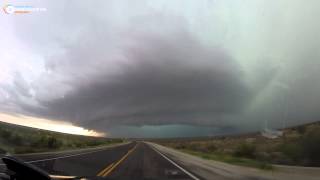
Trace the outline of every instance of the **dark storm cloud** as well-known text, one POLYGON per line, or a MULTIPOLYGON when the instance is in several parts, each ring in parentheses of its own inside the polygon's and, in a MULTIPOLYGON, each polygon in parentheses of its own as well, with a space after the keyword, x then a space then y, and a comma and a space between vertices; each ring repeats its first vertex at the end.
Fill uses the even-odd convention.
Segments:
MULTIPOLYGON (((215 1, 214 5, 202 4, 191 1, 184 7, 171 1, 162 4, 157 1, 126 2, 114 1, 92 3, 88 2, 74 3, 66 2, 61 4, 42 2, 37 7, 48 7, 47 13, 28 16, 14 16, 13 25, 14 40, 17 39, 30 50, 32 62, 29 66, 36 65, 36 75, 32 77, 24 65, 17 69, 23 73, 10 74, 12 79, 0 84, 0 112, 13 113, 67 121, 88 128, 107 130, 113 134, 128 136, 135 134, 139 136, 149 136, 157 127, 160 133, 173 126, 172 132, 181 128, 180 135, 204 132, 209 135, 218 132, 237 132, 247 130, 259 130, 265 127, 267 120, 270 127, 279 128, 285 123, 289 126, 319 120, 320 94, 319 37, 320 25, 312 21, 319 12, 315 3, 288 2, 281 3, 266 3, 256 2, 244 5, 241 1, 231 2, 215 1), (204 125, 214 130, 204 130, 204 125), (189 125, 193 128, 184 128, 189 125)), ((6 57, 17 54, 16 61, 24 60, 24 54, 19 55, 20 49, 6 57)), ((7 61, 10 66, 17 66, 21 63, 10 64, 10 57, 7 61)), ((6 43, 3 49, 8 48, 6 43)))
POLYGON ((116 126, 170 125, 178 124, 223 126, 225 121, 242 113, 254 96, 254 91, 247 86, 241 66, 224 49, 211 46, 201 42, 198 35, 190 30, 189 25, 185 18, 173 14, 156 11, 150 7, 136 6, 132 9, 125 6, 106 4, 98 7, 97 11, 106 8, 111 11, 108 15, 87 11, 83 9, 84 4, 72 4, 65 3, 64 6, 78 12, 76 16, 67 12, 55 5, 49 5, 51 11, 46 14, 29 19, 27 17, 17 18, 15 25, 17 30, 16 35, 25 42, 29 42, 29 46, 37 53, 44 54, 44 71, 35 79, 28 83, 16 74, 11 88, 15 90, 6 101, 14 104, 13 112, 52 119, 63 120, 88 128, 104 130, 116 126), (128 16, 121 15, 117 12, 126 11, 128 16), (29 33, 36 33, 36 37, 30 38, 29 33), (19 31, 20 27, 24 27, 24 31, 19 31))
MULTIPOLYGON (((85 127, 104 130, 110 127, 131 125, 135 126, 152 125, 184 124, 197 125, 216 125, 223 126, 225 121, 242 113, 254 96, 254 91, 247 86, 241 66, 222 48, 205 45, 196 33, 190 31, 188 23, 184 17, 157 11, 150 7, 141 9, 141 7, 128 8, 112 4, 96 7, 110 9, 110 16, 83 10, 82 4, 72 5, 72 9, 80 11, 75 20, 74 15, 64 17, 56 14, 62 10, 55 6, 49 6, 57 13, 35 17, 37 21, 33 19, 18 19, 16 27, 24 26, 24 31, 18 31, 17 35, 26 41, 33 42, 29 45, 42 54, 49 47, 50 51, 45 57, 45 71, 35 80, 26 87, 24 83, 14 83, 15 89, 24 89, 25 96, 33 90, 32 102, 18 100, 14 103, 19 107, 18 113, 27 113, 35 116, 68 121, 85 127), (39 29, 36 37, 31 40, 26 34, 36 30, 27 25, 34 22, 39 29), (118 15, 118 10, 125 11, 129 16, 118 15), (49 42, 45 48, 41 46, 44 40, 49 42), (46 26, 47 18, 56 23, 51 23, 46 26)), ((66 7, 71 6, 67 2, 66 7)), ((21 81, 17 78, 17 82, 21 81)))
MULTIPOLYGON (((144 125, 182 124, 209 125, 241 112, 250 99, 250 92, 243 79, 243 74, 240 67, 231 57, 221 50, 208 48, 202 45, 190 34, 186 32, 180 32, 166 35, 156 34, 131 34, 131 40, 135 43, 129 43, 121 47, 121 55, 127 59, 126 63, 116 66, 118 71, 111 75, 107 72, 109 68, 92 70, 100 70, 91 75, 84 71, 80 71, 81 75, 73 77, 70 90, 62 97, 49 100, 41 100, 41 104, 47 111, 41 113, 55 119, 69 120, 84 126, 99 129, 105 127, 121 125, 133 125, 137 126, 144 125)), ((77 71, 82 69, 81 63, 74 66, 78 61, 68 63, 73 67, 62 67, 66 69, 73 68, 77 71)), ((78 58, 62 56, 66 59, 80 60, 78 58)), ((51 66, 52 70, 60 68, 51 66)))

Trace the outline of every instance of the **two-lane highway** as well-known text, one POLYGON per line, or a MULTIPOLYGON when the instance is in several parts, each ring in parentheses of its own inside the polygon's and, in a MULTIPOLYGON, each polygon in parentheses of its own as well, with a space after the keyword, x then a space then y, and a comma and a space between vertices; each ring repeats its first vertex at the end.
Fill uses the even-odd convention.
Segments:
POLYGON ((90 176, 111 177, 117 179, 166 179, 193 180, 198 178, 184 169, 157 150, 152 148, 151 146, 143 142, 134 142, 118 146, 95 150, 84 152, 69 154, 60 154, 54 157, 41 155, 37 157, 37 155, 29 156, 21 156, 20 158, 43 169, 51 174, 81 176, 90 176))
POLYGON ((154 178, 161 179, 194 179, 191 177, 176 166, 166 159, 158 152, 145 143, 137 143, 130 155, 124 160, 122 164, 118 166, 118 167, 108 174, 109 177, 113 177, 121 179, 123 177, 130 177, 133 179, 137 179, 141 178, 150 179, 154 178))

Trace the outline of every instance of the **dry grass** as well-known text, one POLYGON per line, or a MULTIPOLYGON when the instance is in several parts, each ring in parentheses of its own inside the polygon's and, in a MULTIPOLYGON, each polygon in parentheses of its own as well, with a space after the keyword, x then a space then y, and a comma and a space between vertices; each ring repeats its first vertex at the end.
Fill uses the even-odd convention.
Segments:
POLYGON ((158 140, 157 143, 177 149, 208 159, 213 159, 235 164, 239 164, 256 167, 270 168, 267 164, 282 164, 289 165, 312 166, 320 166, 320 122, 297 127, 285 129, 283 136, 276 139, 268 139, 257 133, 238 136, 221 137, 217 137, 197 139, 174 139, 158 140))

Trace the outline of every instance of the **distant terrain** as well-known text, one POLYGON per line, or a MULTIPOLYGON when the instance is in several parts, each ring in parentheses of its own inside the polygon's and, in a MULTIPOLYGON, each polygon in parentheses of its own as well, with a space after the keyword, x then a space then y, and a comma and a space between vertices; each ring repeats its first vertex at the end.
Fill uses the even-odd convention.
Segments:
POLYGON ((55 132, 27 127, 0 122, 0 154, 6 153, 6 152, 18 154, 25 153, 29 153, 44 152, 62 150, 82 148, 92 147, 110 144, 123 142, 123 139, 115 139, 100 137, 91 137, 78 135, 74 135, 55 132))
POLYGON ((180 150, 184 152, 204 158, 226 162, 233 164, 255 167, 266 169, 272 168, 272 164, 292 165, 299 166, 313 166, 320 167, 320 122, 316 122, 314 123, 283 129, 283 136, 273 139, 269 139, 262 136, 259 132, 255 133, 240 135, 230 136, 195 138, 183 138, 169 139, 153 140, 157 143, 180 150))

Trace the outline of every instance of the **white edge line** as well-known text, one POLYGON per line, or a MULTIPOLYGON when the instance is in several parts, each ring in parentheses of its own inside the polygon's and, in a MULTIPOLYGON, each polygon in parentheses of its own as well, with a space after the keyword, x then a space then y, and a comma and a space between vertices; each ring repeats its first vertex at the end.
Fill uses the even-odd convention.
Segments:
POLYGON ((188 175, 195 180, 201 180, 198 178, 188 171, 180 166, 176 163, 163 154, 151 145, 149 144, 148 144, 152 149, 158 153, 164 158, 174 165, 182 171, 188 175))
MULTIPOLYGON (((69 155, 67 155, 58 157, 45 159, 35 160, 31 161, 27 161, 24 163, 34 163, 46 161, 49 161, 61 159, 72 157, 84 155, 93 153, 98 152, 105 150, 107 149, 99 149, 99 150, 82 153, 69 155)), ((0 166, 4 166, 6 164, 0 164, 0 166)))

